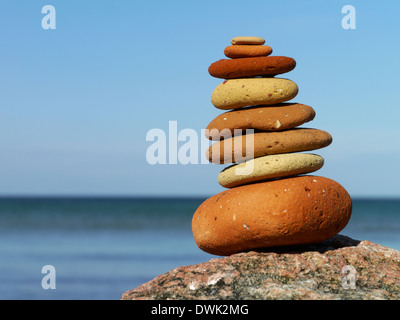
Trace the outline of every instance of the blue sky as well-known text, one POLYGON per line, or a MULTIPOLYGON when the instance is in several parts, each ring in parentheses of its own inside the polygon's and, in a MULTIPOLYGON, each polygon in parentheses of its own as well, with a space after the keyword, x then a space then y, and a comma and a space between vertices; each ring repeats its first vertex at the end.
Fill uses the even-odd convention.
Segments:
POLYGON ((241 35, 262 36, 274 50, 273 54, 293 57, 298 63, 293 71, 281 76, 297 82, 300 92, 293 101, 310 105, 316 110, 316 118, 305 126, 325 130, 332 134, 333 142, 328 148, 313 151, 325 158, 325 166, 315 174, 338 180, 353 196, 400 196, 399 177, 400 150, 399 59, 400 3, 393 1, 233 1, 89 1, 61 0, 55 1, 7 0, 0 3, 0 153, 0 195, 182 195, 195 196, 211 195, 224 190, 218 185, 217 177, 223 165, 149 165, 146 161, 146 149, 152 144, 144 139, 148 131, 156 127, 168 131, 168 121, 178 121, 178 129, 191 128, 199 132, 221 111, 213 107, 210 100, 212 91, 222 80, 210 77, 207 70, 210 64, 224 57, 223 51, 233 37, 241 35), (41 28, 42 6, 50 4, 56 8, 56 30, 45 30, 41 28), (344 30, 341 25, 343 5, 352 4, 356 10, 356 30, 344 30))

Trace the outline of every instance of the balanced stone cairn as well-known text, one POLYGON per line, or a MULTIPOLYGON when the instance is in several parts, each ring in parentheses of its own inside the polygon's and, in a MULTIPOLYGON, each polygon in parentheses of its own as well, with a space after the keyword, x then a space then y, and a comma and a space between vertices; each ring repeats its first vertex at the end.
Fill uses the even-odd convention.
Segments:
POLYGON ((348 192, 337 182, 321 176, 306 175, 323 167, 324 159, 319 155, 301 152, 323 148, 331 144, 332 138, 330 134, 322 130, 297 127, 314 119, 316 113, 312 107, 298 103, 285 103, 297 95, 298 87, 292 80, 274 77, 280 74, 287 73, 295 68, 297 62, 290 57, 280 56, 270 56, 272 48, 264 44, 265 40, 258 37, 237 37, 232 39, 232 45, 225 48, 224 53, 229 58, 212 63, 208 70, 211 76, 225 80, 212 92, 211 101, 216 108, 223 110, 231 110, 216 117, 207 127, 206 134, 210 140, 218 140, 206 151, 209 161, 216 164, 233 164, 220 172, 218 179, 219 183, 228 190, 215 195, 203 202, 194 214, 192 221, 192 229, 195 241, 201 250, 212 254, 225 256, 240 252, 266 248, 317 243, 331 238, 346 226, 351 216, 352 202, 348 192))

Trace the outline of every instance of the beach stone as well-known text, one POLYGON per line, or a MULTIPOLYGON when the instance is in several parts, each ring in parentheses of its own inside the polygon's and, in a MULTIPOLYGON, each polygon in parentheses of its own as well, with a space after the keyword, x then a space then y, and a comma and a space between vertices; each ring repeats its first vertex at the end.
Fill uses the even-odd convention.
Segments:
POLYGON ((266 42, 265 41, 264 39, 260 37, 250 36, 238 36, 240 37, 235 37, 231 40, 231 44, 234 45, 262 45, 266 42))
POLYGON ((268 155, 307 151, 323 148, 331 144, 333 138, 329 133, 322 130, 305 128, 303 129, 297 128, 279 132, 258 132, 251 134, 236 136, 216 142, 209 147, 206 152, 206 156, 210 162, 217 164, 222 164, 240 162, 268 155))
POLYGON ((352 210, 352 201, 346 190, 338 183, 331 179, 323 177, 306 175, 297 177, 276 180, 236 187, 212 196, 201 204, 194 214, 192 221, 192 229, 195 240, 199 248, 208 253, 222 256, 262 248, 281 246, 317 243, 331 238, 343 229, 347 224, 350 218, 352 210))
POLYGON ((231 188, 246 184, 268 180, 292 176, 314 172, 320 169, 324 163, 324 159, 319 155, 303 153, 292 153, 288 154, 271 155, 255 158, 239 164, 233 165, 224 169, 218 176, 218 181, 220 185, 226 188, 231 188))
POLYGON ((177 267, 132 290, 127 291, 122 295, 121 300, 288 300, 400 300, 400 251, 377 244, 367 240, 360 241, 339 234, 327 240, 317 244, 276 248, 260 251, 243 252, 226 257, 217 257, 198 264, 177 267), (355 269, 355 287, 350 289, 343 286, 343 268, 349 265, 355 269))
POLYGON ((280 74, 286 73, 294 69, 296 65, 296 61, 292 58, 283 56, 268 56, 266 57, 253 57, 233 59, 222 59, 211 64, 208 70, 210 75, 217 78, 227 79, 242 78, 260 76, 274 76, 280 74))
POLYGON ((294 128, 314 119, 315 115, 315 111, 311 106, 295 103, 285 103, 277 105, 267 106, 250 107, 226 112, 219 115, 210 122, 206 129, 206 137, 211 140, 219 140, 219 139, 223 130, 224 137, 234 136, 236 129, 236 135, 240 130, 251 129, 266 131, 280 131, 294 128))
POLYGON ((211 101, 214 106, 219 109, 225 110, 243 108, 241 107, 260 105, 271 105, 281 103, 293 99, 298 93, 298 87, 296 83, 290 80, 281 78, 247 78, 243 79, 236 79, 226 80, 215 88, 211 96, 211 101))
POLYGON ((262 45, 232 45, 225 48, 224 51, 225 56, 232 59, 239 58, 253 57, 268 56, 273 52, 273 50, 270 46, 262 45))

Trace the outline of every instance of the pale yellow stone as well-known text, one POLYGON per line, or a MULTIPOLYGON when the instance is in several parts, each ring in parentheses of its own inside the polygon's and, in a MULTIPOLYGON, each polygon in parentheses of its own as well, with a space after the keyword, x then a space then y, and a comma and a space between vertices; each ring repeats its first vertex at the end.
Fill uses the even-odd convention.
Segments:
POLYGON ((292 99, 298 94, 298 87, 296 83, 290 80, 281 78, 244 78, 242 79, 233 79, 225 81, 216 87, 211 96, 211 102, 216 108, 224 110, 235 109, 247 106, 258 105, 270 105, 284 102, 292 99))
POLYGON ((320 155, 305 153, 288 153, 290 154, 269 155, 257 158, 238 164, 228 167, 221 172, 218 177, 218 181, 220 185, 227 188, 231 188, 250 183, 259 181, 291 176, 313 172, 318 170, 324 165, 324 160, 320 155))

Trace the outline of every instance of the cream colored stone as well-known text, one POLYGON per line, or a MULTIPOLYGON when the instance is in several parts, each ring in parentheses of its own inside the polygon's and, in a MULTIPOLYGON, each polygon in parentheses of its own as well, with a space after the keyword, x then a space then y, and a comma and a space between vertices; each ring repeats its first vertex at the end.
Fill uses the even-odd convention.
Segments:
POLYGON ((269 105, 281 103, 292 99, 298 94, 298 87, 296 83, 290 80, 281 78, 243 78, 241 79, 233 79, 225 81, 216 87, 211 96, 211 102, 216 108, 224 110, 235 109, 247 106, 260 105, 269 105))
POLYGON ((320 169, 324 165, 324 160, 320 155, 305 153, 288 153, 290 154, 269 155, 257 158, 238 164, 230 166, 225 169, 219 174, 218 179, 220 185, 227 188, 231 188, 254 182, 279 178, 314 172, 320 169))
POLYGON ((265 39, 261 38, 262 37, 248 36, 238 36, 240 37, 235 37, 231 40, 231 44, 234 45, 262 45, 265 43, 265 39))

